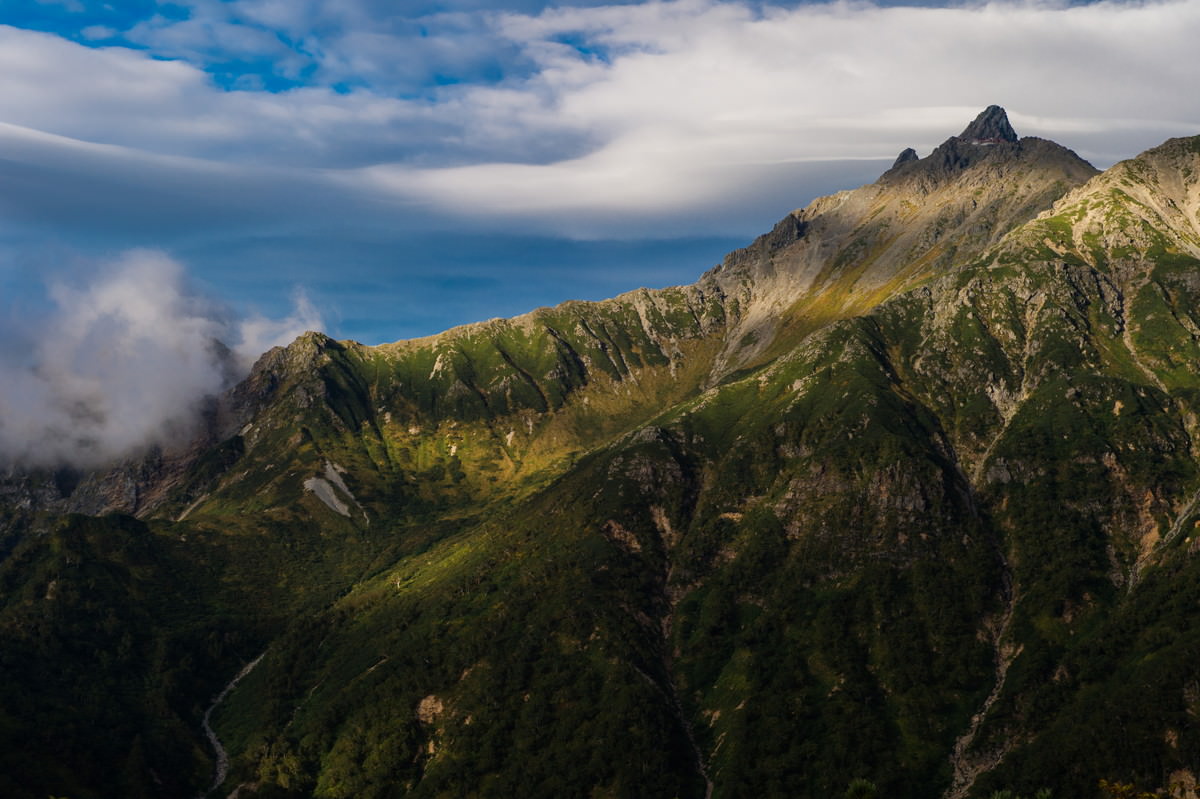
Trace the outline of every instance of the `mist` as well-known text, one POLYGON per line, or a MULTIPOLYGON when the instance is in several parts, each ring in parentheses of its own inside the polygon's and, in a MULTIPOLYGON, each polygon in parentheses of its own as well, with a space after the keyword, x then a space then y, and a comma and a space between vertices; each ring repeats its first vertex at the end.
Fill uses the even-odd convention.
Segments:
POLYGON ((240 317, 189 284, 184 266, 160 250, 131 250, 108 262, 93 265, 87 277, 58 280, 48 287, 48 304, 30 318, 6 320, 13 331, 0 351, 0 465, 94 467, 161 445, 183 442, 196 433, 202 405, 245 375, 257 357, 272 346, 285 344, 306 330, 324 328, 320 315, 301 292, 293 296, 294 310, 286 318, 240 317))

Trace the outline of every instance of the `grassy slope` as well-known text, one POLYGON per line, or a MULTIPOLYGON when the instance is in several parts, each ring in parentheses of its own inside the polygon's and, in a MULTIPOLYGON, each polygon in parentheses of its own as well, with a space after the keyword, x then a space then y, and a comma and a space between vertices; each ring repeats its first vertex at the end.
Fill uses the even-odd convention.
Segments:
POLYGON ((792 306, 768 348, 713 386, 707 369, 748 307, 729 284, 628 295, 605 304, 576 303, 377 350, 311 336, 268 358, 241 392, 253 422, 209 454, 154 520, 9 518, 5 526, 16 546, 4 561, 5 696, 0 733, 44 768, 9 780, 8 795, 182 795, 155 778, 203 785, 207 758, 196 730, 206 697, 269 642, 268 654, 214 719, 236 762, 230 783, 256 783, 259 795, 378 796, 703 796, 707 777, 717 796, 830 796, 864 775, 895 796, 930 796, 953 781, 949 752, 994 686, 997 654, 1008 676, 966 753, 984 764, 1007 755, 975 788, 1055 786, 1061 796, 1087 796, 1100 775, 1162 785, 1174 769, 1195 768, 1197 703, 1192 493, 1200 486, 1194 453, 1197 262, 1141 188, 1161 194, 1165 169, 1119 172, 1104 192, 1068 197, 1051 216, 1020 228, 988 255, 948 274, 917 273, 872 294, 854 276, 792 306), (337 515, 303 485, 342 467, 348 516, 337 515), (59 725, 70 716, 111 729, 104 739, 59 725))
MULTIPOLYGON (((770 365, 687 399, 637 433, 603 447, 516 509, 434 549, 439 555, 408 577, 390 572, 364 594, 365 617, 386 616, 402 637, 361 659, 359 674, 386 669, 395 651, 455 650, 462 635, 476 646, 420 681, 401 669, 404 689, 378 689, 393 702, 384 716, 413 718, 423 696, 438 696, 445 715, 409 722, 413 738, 394 755, 417 795, 503 795, 518 777, 535 794, 598 786, 604 796, 698 792, 687 727, 719 795, 829 795, 855 776, 869 776, 893 793, 923 797, 952 778, 947 752, 994 683, 993 655, 985 630, 1011 611, 998 642, 1011 654, 1006 685, 969 751, 1017 748, 982 784, 1054 785, 1067 795, 1088 795, 1096 776, 1123 776, 1156 785, 1188 761, 1186 725, 1162 726, 1186 711, 1190 621, 1182 601, 1156 636, 1130 638, 1129 614, 1154 605, 1166 572, 1189 568, 1153 546, 1197 483, 1188 430, 1189 374, 1157 353, 1188 353, 1192 338, 1185 322, 1154 324, 1159 294, 1138 291, 1130 307, 1116 312, 1110 267, 1023 245, 886 304, 868 317, 827 325, 770 365), (1067 717, 1135 709, 1093 706, 1103 668, 1078 669, 1116 640, 1119 686, 1169 634, 1181 636, 1160 667, 1161 704, 1152 704, 1136 748, 1098 730, 1066 769, 1053 766, 1067 717), (494 675, 497 652, 476 639, 483 629, 503 643, 514 629, 533 633, 540 646, 523 650, 521 674, 494 675), (581 701, 599 730, 584 738, 557 732, 581 701), (556 692, 555 674, 564 667, 576 682, 598 686, 592 701, 556 692), (656 714, 660 724, 636 723, 620 744, 603 732, 639 717, 629 709, 656 714), (529 766, 531 751, 547 751, 575 765, 566 771, 529 766), (675 773, 675 788, 636 783, 623 765, 649 774, 675 773), (573 747, 586 740, 610 758, 587 769, 573 747), (401 622, 383 607, 410 601, 431 611, 401 622), (525 551, 536 551, 550 569, 521 581, 525 551), (461 585, 462 597, 433 602, 415 591, 461 585), (524 702, 549 700, 533 725, 522 724, 524 702), (483 597, 496 597, 496 616, 471 610, 483 597), (1157 561, 1131 591, 1126 574, 1157 561), (493 724, 475 722, 519 697, 493 724), (621 696, 638 687, 652 692, 631 704, 621 696)), ((348 720, 323 718, 325 743, 305 735, 301 717, 292 717, 259 752, 282 746, 315 773, 348 768, 364 781, 349 789, 327 778, 314 784, 320 795, 386 795, 390 776, 364 776, 359 755, 336 749, 348 720)), ((1151 280, 1178 286, 1196 264, 1149 251, 1151 280)), ((331 623, 349 638, 317 660, 332 669, 365 640, 331 623)), ((1029 228, 1043 239, 1073 232, 1052 217, 1029 228)), ((1191 296, 1178 295, 1172 305, 1193 308, 1191 296)))

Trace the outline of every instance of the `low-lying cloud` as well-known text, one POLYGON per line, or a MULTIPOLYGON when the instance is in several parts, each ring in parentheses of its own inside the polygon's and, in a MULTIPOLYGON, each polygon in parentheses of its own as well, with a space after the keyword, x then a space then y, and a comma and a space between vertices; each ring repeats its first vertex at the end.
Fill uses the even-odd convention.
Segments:
POLYGON ((246 373, 256 357, 270 347, 285 344, 304 330, 322 328, 321 317, 302 294, 296 295, 294 312, 284 319, 234 318, 228 310, 189 287, 183 266, 160 251, 133 250, 100 267, 80 285, 59 281, 50 287, 50 310, 41 318, 24 324, 18 347, 0 354, 0 463, 49 466, 59 465, 92 466, 136 453, 153 445, 177 443, 194 434, 202 405, 246 373))

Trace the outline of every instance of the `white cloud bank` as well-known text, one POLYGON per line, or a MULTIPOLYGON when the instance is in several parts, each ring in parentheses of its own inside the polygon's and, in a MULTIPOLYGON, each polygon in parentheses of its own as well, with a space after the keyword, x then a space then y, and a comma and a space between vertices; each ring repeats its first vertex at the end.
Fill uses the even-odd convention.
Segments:
MULTIPOLYGON (((1105 165, 1176 134, 1200 133, 1200 100, 1190 88, 1200 76, 1200 63, 1192 55, 1200 22, 1200 2, 1074 5, 997 3, 946 8, 883 7, 842 2, 756 12, 740 4, 684 0, 670 3, 547 12, 537 17, 506 16, 502 29, 536 55, 541 68, 525 91, 542 99, 539 111, 581 129, 603 132, 601 145, 576 158, 544 164, 478 164, 432 171, 382 166, 366 171, 401 193, 415 186, 447 210, 468 203, 478 212, 525 218, 580 216, 621 207, 639 213, 667 210, 689 212, 746 196, 763 173, 808 162, 891 157, 910 144, 928 151, 992 102, 1008 106, 1021 132, 1059 138, 1105 165), (607 59, 590 58, 554 40, 568 36, 609 54, 607 59)), ((528 111, 522 119, 533 130, 538 118, 528 111)), ((504 90, 482 89, 479 97, 495 97, 504 90)))
POLYGON ((30 351, 10 354, 0 362, 0 463, 94 465, 137 452, 153 444, 178 442, 195 433, 195 426, 202 404, 242 376, 259 354, 272 346, 285 344, 306 329, 321 329, 321 318, 302 294, 297 296, 294 314, 275 321, 259 317, 235 321, 219 306, 188 288, 181 265, 159 251, 130 251, 111 263, 101 265, 92 280, 79 287, 59 282, 50 288, 53 310, 24 335, 30 351))
MULTIPOLYGON (((538 14, 484 13, 429 18, 438 35, 419 37, 395 23, 372 30, 361 1, 336 14, 326 2, 285 13, 278 3, 193 1, 190 21, 156 20, 133 31, 150 50, 84 47, 50 35, 0 27, 0 121, 65 137, 257 169, 252 178, 289 213, 296 179, 368 204, 378 225, 416 212, 452 224, 514 226, 518 229, 589 236, 743 233, 746 222, 730 206, 776 203, 780 213, 806 199, 804 181, 827 164, 859 177, 855 159, 889 159, 907 145, 926 150, 956 132, 988 103, 1006 105, 1019 132, 1055 138, 1104 166, 1174 135, 1200 132, 1200 62, 1195 57, 1195 32, 1200 29, 1200 0, 1070 5, 1037 2, 973 4, 943 8, 883 7, 853 2, 778 7, 700 0, 548 10, 538 14), (280 93, 220 90, 201 69, 221 46, 232 56, 268 55, 284 41, 313 68, 315 85, 280 93), (429 37, 446 53, 487 46, 512 72, 497 84, 472 80, 411 96, 394 71, 429 37), (370 81, 344 93, 322 84, 355 75, 370 81), (228 28, 244 34, 212 40, 199 34, 228 28), (156 61, 155 53, 193 60, 156 61)), ((185 204, 195 169, 180 175, 180 202, 185 204)), ((280 73, 295 74, 299 66, 281 61, 280 73)))

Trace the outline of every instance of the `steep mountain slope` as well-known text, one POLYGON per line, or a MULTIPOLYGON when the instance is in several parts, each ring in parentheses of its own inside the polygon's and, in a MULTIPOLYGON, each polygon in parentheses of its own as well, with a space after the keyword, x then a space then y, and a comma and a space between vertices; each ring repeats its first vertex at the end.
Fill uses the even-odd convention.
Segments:
POLYGON ((823 198, 783 219, 772 232, 747 249, 733 253, 711 274, 728 295, 738 296, 742 311, 716 368, 728 369, 787 351, 812 330, 835 319, 864 313, 886 298, 921 282, 952 264, 972 258, 996 242, 1013 227, 1032 218, 1067 191, 1095 175, 1096 170, 1060 145, 1034 138, 1017 139, 1001 109, 992 106, 962 132, 946 141, 924 159, 901 158, 877 183, 823 198), (979 135, 991 136, 1002 122, 1005 136, 980 140, 979 135))
POLYGON ((222 792, 248 796, 838 796, 855 777, 872 780, 887 797, 984 796, 1001 787, 1090 798, 1100 777, 1159 787, 1186 785, 1200 767, 1200 464, 1196 441, 1200 375, 1200 138, 1174 140, 1101 174, 1055 143, 1018 137, 995 106, 924 159, 907 150, 877 183, 813 202, 688 287, 631 293, 602 303, 574 303, 373 349, 311 333, 265 356, 213 414, 209 438, 186 450, 97 475, 24 475, 3 485, 0 741, 40 767, 22 772, 12 754, 0 786, 11 796, 183 795, 208 783, 201 720, 209 699, 246 663, 266 652, 211 718, 234 764, 222 792), (77 720, 65 737, 46 733, 69 714, 77 720))

